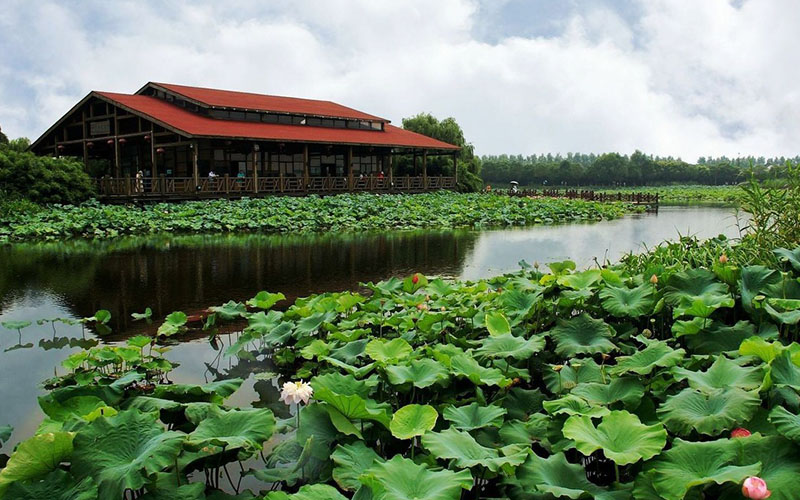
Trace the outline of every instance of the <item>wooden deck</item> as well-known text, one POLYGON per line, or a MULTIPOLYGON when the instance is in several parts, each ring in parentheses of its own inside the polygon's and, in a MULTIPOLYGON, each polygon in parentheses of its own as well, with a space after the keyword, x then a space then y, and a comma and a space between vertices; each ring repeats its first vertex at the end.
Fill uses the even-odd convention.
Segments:
POLYGON ((191 177, 163 177, 136 179, 131 177, 117 178, 110 177, 94 179, 98 198, 108 201, 153 200, 177 200, 254 197, 276 195, 334 194, 350 192, 407 193, 456 189, 456 177, 428 176, 383 178, 373 177, 358 178, 338 177, 310 177, 306 179, 299 177, 202 177, 198 179, 191 177))

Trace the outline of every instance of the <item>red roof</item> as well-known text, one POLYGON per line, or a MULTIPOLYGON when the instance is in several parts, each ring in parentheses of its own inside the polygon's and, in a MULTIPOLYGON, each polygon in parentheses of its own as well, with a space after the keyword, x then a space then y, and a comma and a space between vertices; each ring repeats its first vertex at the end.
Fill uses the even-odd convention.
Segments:
POLYGON ((198 137, 212 137, 297 142, 324 143, 417 148, 441 150, 458 150, 459 147, 419 134, 386 124, 384 131, 345 129, 299 125, 289 125, 215 119, 193 113, 183 108, 151 96, 122 94, 105 92, 94 93, 133 111, 187 135, 198 137))
POLYGON ((232 108, 318 116, 389 122, 386 119, 371 115, 328 101, 306 99, 213 89, 162 83, 150 82, 154 85, 211 107, 232 108))

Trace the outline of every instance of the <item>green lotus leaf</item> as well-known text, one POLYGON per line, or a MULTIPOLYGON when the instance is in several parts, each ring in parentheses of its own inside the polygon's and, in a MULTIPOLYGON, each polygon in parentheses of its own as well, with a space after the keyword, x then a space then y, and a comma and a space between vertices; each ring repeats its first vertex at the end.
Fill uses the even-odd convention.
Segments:
POLYGON ((576 263, 570 260, 565 260, 563 261, 554 262, 546 264, 554 275, 560 275, 565 273, 568 271, 572 271, 576 269, 576 263))
POLYGON ((735 388, 731 388, 705 393, 691 388, 687 388, 675 395, 669 397, 657 410, 658 417, 666 426, 669 430, 683 436, 689 435, 694 430, 701 434, 716 436, 725 430, 729 430, 750 420, 762 402, 756 390, 750 392, 735 388))
POLYGON ((528 451, 527 447, 520 445, 511 445, 499 450, 482 446, 467 432, 457 430, 451 427, 441 432, 429 432, 423 435, 421 439, 422 445, 436 457, 442 459, 452 459, 456 466, 462 468, 469 468, 482 465, 491 471, 496 472, 502 468, 513 468, 523 463, 527 457, 528 451))
POLYGON ((332 472, 333 477, 336 482, 342 489, 353 491, 357 490, 362 486, 359 477, 376 463, 382 463, 383 459, 373 450, 365 445, 363 441, 358 441, 352 444, 338 445, 331 456, 335 466, 332 472))
POLYGON ((431 406, 427 405, 409 404, 397 410, 392 417, 390 425, 390 430, 393 436, 398 439, 410 439, 416 436, 422 435, 434 427, 438 418, 438 412, 431 406))
POLYGON ((460 500, 462 490, 470 490, 473 486, 473 477, 467 469, 455 472, 449 470, 431 471, 424 465, 417 464, 410 460, 397 455, 390 460, 375 465, 361 476, 360 481, 372 490, 372 499, 377 500, 403 500, 407 499, 426 500, 460 500))
POLYGON ((143 313, 131 313, 131 316, 134 321, 138 321, 144 319, 149 320, 152 316, 152 309, 148 306, 143 313))
POLYGON ((606 457, 619 465, 627 465, 643 460, 647 460, 660 453, 666 444, 667 433, 661 424, 651 425, 643 425, 638 417, 626 411, 613 411, 602 418, 601 422, 595 427, 590 417, 586 416, 574 415, 568 418, 563 425, 563 436, 574 441, 578 450, 584 455, 588 456, 600 448, 606 457))
POLYGON ((205 483, 201 482, 189 482, 188 478, 183 474, 178 475, 173 471, 167 472, 160 472, 153 475, 146 487, 147 493, 140 497, 141 500, 204 500, 213 499, 214 492, 207 498, 205 494, 205 483))
POLYGON ((768 377, 771 383, 778 387, 790 387, 796 390, 800 390, 800 367, 794 362, 792 353, 787 349, 781 352, 774 358, 770 364, 768 377))
POLYGON ((529 317, 532 313, 534 304, 541 298, 541 294, 537 292, 532 293, 519 290, 511 290, 501 294, 501 301, 504 309, 512 319, 511 322, 514 326, 529 317))
POLYGON ((509 418, 516 419, 525 420, 533 414, 543 410, 542 403, 546 397, 539 389, 525 389, 518 387, 514 387, 506 394, 501 403, 502 407, 507 410, 509 418))
POLYGON ((481 346, 474 353, 480 357, 525 359, 530 358, 533 354, 541 351, 545 346, 545 340, 543 336, 534 336, 527 340, 508 333, 495 336, 489 336, 483 339, 481 346))
POLYGON ((500 438, 504 444, 520 444, 529 445, 536 441, 542 441, 547 439, 549 429, 552 419, 549 415, 538 413, 533 413, 529 419, 524 421, 518 420, 506 421, 500 429, 498 433, 500 438))
POLYGON ((758 295, 780 284, 782 279, 780 272, 758 265, 756 266, 747 266, 742 269, 740 287, 742 305, 745 311, 752 315, 757 314, 753 304, 753 299, 758 295))
MULTIPOLYGON (((15 482, 9 486, 4 498, 16 500, 94 500, 98 498, 97 487, 89 477, 77 482, 69 473, 60 469, 56 469, 41 478, 15 482)), ((3 491, 0 487, 0 497, 3 491)))
POLYGON ((323 484, 309 484, 303 486, 295 493, 291 494, 281 491, 277 491, 269 492, 264 500, 346 500, 348 499, 335 488, 331 486, 323 484))
POLYGON ((672 334, 676 337, 696 335, 704 330, 709 322, 705 317, 695 317, 690 320, 676 320, 671 327, 672 334))
POLYGON ((403 365, 389 365, 385 369, 389 382, 394 385, 401 385, 411 382, 416 388, 423 388, 431 386, 437 383, 446 381, 449 377, 449 372, 442 364, 432 359, 425 358, 403 365))
POLYGON ((766 363, 771 363, 784 349, 783 345, 779 342, 774 342, 770 343, 758 336, 753 336, 742 342, 739 348, 739 355, 744 356, 756 356, 766 363))
MULTIPOLYGON (((719 354, 725 352, 730 352, 737 351, 743 341, 754 336, 756 332, 754 325, 747 321, 739 321, 732 326, 729 326, 715 321, 710 323, 696 333, 686 338, 686 341, 690 351, 696 354, 719 354)), ((701 318, 695 318, 702 324, 705 321, 701 318)), ((673 325, 673 333, 676 329, 673 325)))
POLYGON ((409 293, 413 293, 422 288, 428 286, 428 281, 426 276, 420 273, 416 273, 411 276, 404 279, 402 283, 402 288, 404 292, 409 293))
POLYGON ((790 250, 783 248, 774 249, 773 251, 782 263, 789 263, 794 270, 800 272, 800 247, 790 250))
POLYGON ((20 330, 27 327, 31 325, 31 321, 5 321, 0 323, 4 327, 10 330, 20 330))
POLYGON ((437 278, 428 282, 427 290, 431 296, 445 297, 456 291, 458 289, 456 287, 446 282, 440 278, 437 278))
POLYGON ((165 319, 164 323, 158 328, 157 333, 158 335, 171 336, 183 331, 188 318, 186 314, 180 311, 176 311, 168 315, 165 319))
POLYGON ((574 360, 568 365, 558 365, 558 371, 553 367, 544 370, 542 375, 546 383, 548 390, 556 394, 573 389, 577 385, 581 383, 604 383, 605 381, 601 367, 591 358, 574 360))
POLYGON ((401 338, 396 338, 389 341, 382 339, 376 339, 369 342, 365 348, 365 353, 372 359, 379 363, 385 364, 388 363, 395 363, 400 360, 407 358, 414 351, 407 341, 401 338))
MULTIPOLYGON (((748 437, 733 440, 740 449, 736 465, 743 466, 761 463, 761 470, 758 476, 766 482, 771 494, 769 498, 773 500, 792 500, 797 497, 798 487, 797 482, 800 475, 800 451, 796 445, 780 436, 763 436, 755 434, 748 437)), ((740 484, 730 484, 720 496, 722 500, 740 499, 742 493, 740 484)))
POLYGON ((359 379, 368 375, 376 366, 374 362, 363 366, 357 367, 331 357, 323 357, 321 360, 341 369, 359 379))
POLYGON ((580 272, 561 276, 557 279, 557 283, 562 286, 570 288, 574 290, 584 290, 589 288, 601 279, 601 272, 597 269, 591 269, 580 272))
POLYGON ((388 429, 390 424, 391 414, 391 407, 385 403, 379 403, 367 397, 370 391, 370 385, 365 381, 356 380, 352 375, 342 375, 338 373, 332 373, 315 377, 311 382, 314 392, 315 399, 329 404, 345 417, 350 420, 357 419, 373 420, 379 422, 388 429))
POLYGON ((145 335, 136 335, 138 336, 131 337, 126 340, 126 344, 130 346, 139 348, 140 349, 144 347, 153 343, 155 338, 145 335))
POLYGON ((503 313, 495 311, 487 313, 485 319, 486 326, 491 336, 507 335, 511 333, 511 327, 509 322, 503 313))
POLYGON ((495 427, 501 427, 503 423, 507 409, 492 405, 487 406, 474 402, 469 405, 459 407, 449 406, 443 411, 443 417, 450 422, 454 428, 467 431, 490 426, 495 427))
POLYGON ((220 306, 213 306, 208 309, 215 314, 221 319, 225 321, 231 321, 246 316, 247 310, 245 304, 231 300, 220 306))
POLYGON ((686 353, 684 349, 674 349, 665 342, 661 341, 648 341, 645 348, 629 356, 622 356, 617 358, 617 364, 609 368, 610 374, 619 375, 627 373, 634 373, 640 375, 647 375, 657 368, 668 368, 674 366, 681 361, 686 353))
POLYGON ((176 401, 181 403, 202 402, 211 402, 221 404, 240 387, 243 382, 241 378, 222 380, 202 385, 179 384, 163 385, 157 385, 152 393, 152 397, 176 401))
POLYGON ((262 443, 271 437, 275 429, 275 419, 272 412, 268 409, 248 409, 224 411, 213 406, 206 417, 200 421, 196 429, 187 436, 185 446, 191 450, 195 450, 206 447, 221 447, 225 450, 241 450, 239 457, 243 457, 242 453, 249 455, 262 449, 262 443))
POLYGON ((450 358, 450 367, 454 375, 467 378, 475 385, 482 385, 506 387, 511 384, 511 380, 505 377, 501 371, 495 368, 487 368, 479 364, 474 358, 467 354, 458 354, 450 358))
POLYGON ((587 313, 583 313, 578 316, 565 320, 559 319, 556 327, 550 331, 550 337, 556 341, 556 354, 563 357, 574 357, 579 354, 589 354, 608 353, 617 348, 611 340, 613 333, 612 328, 601 319, 593 319, 587 313))
POLYGON ((126 489, 136 490, 145 485, 148 476, 174 465, 186 436, 181 433, 165 430, 156 420, 155 414, 142 414, 137 410, 126 410, 111 418, 98 418, 86 426, 75 436, 72 469, 79 479, 90 476, 98 483, 100 498, 121 498, 126 489))
POLYGON ((702 296, 708 297, 715 296, 729 296, 727 285, 718 281, 713 272, 703 269, 698 268, 676 273, 671 276, 666 287, 664 296, 666 300, 670 305, 675 306, 687 301, 690 303, 702 296))
POLYGON ((9 425, 3 425, 1 426, 0 427, 0 446, 2 446, 2 443, 8 441, 13 431, 13 427, 9 425))
POLYGON ((309 344, 301 349, 300 354, 305 359, 311 360, 318 357, 320 359, 326 357, 330 351, 330 345, 326 342, 320 339, 315 339, 309 344))
POLYGON ((671 371, 677 381, 688 380, 689 386, 702 392, 710 393, 720 389, 733 387, 742 389, 746 391, 760 388, 763 382, 764 375, 761 367, 744 367, 723 356, 718 356, 712 365, 705 371, 694 371, 679 367, 673 367, 671 371))
POLYGON ((56 421, 63 422, 73 418, 81 418, 95 410, 95 409, 107 407, 106 402, 95 396, 78 396, 67 399, 63 401, 57 401, 49 395, 39 398, 39 403, 42 410, 47 416, 56 421))
POLYGON ((283 293, 272 293, 265 291, 260 291, 251 299, 247 301, 247 305, 254 308, 263 309, 269 309, 278 302, 286 299, 283 293))
POLYGON ((788 410, 781 406, 776 406, 769 412, 769 420, 775 427, 780 434, 787 438, 800 443, 800 415, 793 414, 788 410))
POLYGON ((516 480, 525 492, 531 493, 548 494, 556 498, 566 497, 571 499, 590 498, 601 500, 613 500, 629 498, 629 495, 618 496, 611 492, 589 481, 582 465, 568 463, 564 454, 559 452, 554 454, 547 458, 540 457, 534 453, 530 453, 526 461, 516 469, 516 480))
POLYGON ((689 442, 676 438, 671 449, 663 452, 655 459, 647 464, 653 487, 664 500, 682 500, 692 488, 704 486, 714 483, 721 484, 730 482, 740 484, 746 477, 758 475, 761 469, 761 463, 744 466, 733 465, 738 457, 735 440, 724 439, 706 442, 689 442))
POLYGON ((341 436, 337 430, 332 424, 327 410, 324 404, 313 403, 302 408, 300 412, 300 425, 297 431, 297 441, 300 443, 307 443, 309 439, 312 439, 312 445, 310 452, 313 457, 318 460, 327 462, 329 460, 334 441, 341 436))
POLYGON ((647 283, 632 289, 619 287, 609 286, 602 289, 599 294, 602 306, 605 310, 614 316, 619 317, 626 317, 637 318, 652 312, 654 304, 653 295, 653 286, 647 283))
POLYGON ((599 417, 609 414, 610 410, 604 406, 596 405, 592 405, 582 398, 572 394, 569 394, 561 398, 543 402, 544 409, 551 415, 584 415, 592 417, 599 417))
POLYGON ((4 491, 11 483, 37 479, 57 469, 60 463, 68 459, 73 452, 73 445, 74 433, 68 432, 55 432, 36 435, 20 443, 9 459, 4 468, 0 470, 0 498, 4 497, 4 491))
POLYGON ((685 316, 694 317, 707 318, 720 308, 733 308, 735 304, 734 298, 729 295, 723 295, 707 293, 699 296, 689 298, 684 296, 674 308, 673 315, 674 318, 685 316))
POLYGON ((778 323, 786 325, 796 325, 800 320, 800 300, 794 299, 767 298, 764 304, 764 310, 778 323))
POLYGON ((629 377, 613 378, 608 384, 598 383, 582 383, 576 386, 570 393, 585 400, 590 404, 595 405, 610 406, 617 402, 622 402, 625 407, 635 408, 640 402, 644 394, 644 388, 641 382, 635 378, 629 377))

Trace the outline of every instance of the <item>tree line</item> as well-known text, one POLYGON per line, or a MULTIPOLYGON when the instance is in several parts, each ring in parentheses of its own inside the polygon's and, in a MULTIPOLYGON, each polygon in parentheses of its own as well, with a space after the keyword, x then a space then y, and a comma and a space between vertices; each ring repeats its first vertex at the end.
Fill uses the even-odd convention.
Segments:
POLYGON ((672 157, 658 157, 637 151, 629 156, 617 153, 591 154, 569 153, 565 156, 559 155, 507 155, 485 156, 481 158, 481 174, 486 184, 505 184, 514 180, 523 185, 567 185, 572 186, 587 185, 639 185, 681 183, 716 185, 740 183, 752 174, 759 180, 785 177, 787 162, 796 163, 800 161, 800 157, 788 158, 742 157, 733 159, 725 157, 702 157, 694 164, 672 157))

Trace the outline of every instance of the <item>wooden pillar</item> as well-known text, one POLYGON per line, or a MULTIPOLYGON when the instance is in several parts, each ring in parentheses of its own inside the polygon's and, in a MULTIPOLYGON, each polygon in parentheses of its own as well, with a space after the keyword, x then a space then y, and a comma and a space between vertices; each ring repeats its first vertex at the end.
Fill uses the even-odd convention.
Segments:
POLYGON ((307 144, 304 145, 303 154, 304 178, 304 189, 308 189, 309 185, 310 172, 309 171, 309 153, 307 144))
POLYGON ((86 113, 85 108, 82 112, 82 124, 81 122, 82 130, 82 139, 83 151, 84 171, 86 171, 86 167, 88 163, 87 131, 86 124, 86 113))
POLYGON ((258 160, 261 154, 259 146, 254 144, 253 159, 253 189, 254 193, 258 193, 258 172, 259 162, 258 160))
POLYGON ((388 174, 389 184, 390 190, 393 186, 393 157, 390 150, 388 157, 388 174))
POLYGON ((155 143, 154 129, 154 125, 151 124, 150 139, 150 149, 151 159, 152 173, 152 177, 154 180, 158 177, 157 159, 155 143))
POLYGON ((121 171, 120 156, 118 134, 118 126, 117 109, 118 108, 114 107, 114 161, 115 175, 117 178, 121 178, 121 171))
POLYGON ((423 150, 423 162, 422 166, 423 170, 422 174, 423 176, 423 190, 427 190, 428 186, 427 177, 427 150, 423 150))
POLYGON ((352 168, 353 156, 352 146, 348 146, 347 155, 347 163, 348 185, 348 189, 352 192, 354 185, 354 177, 352 168))
POLYGON ((198 143, 196 140, 191 143, 192 155, 193 176, 195 188, 196 191, 199 185, 199 169, 198 162, 199 150, 198 143))
POLYGON ((413 174, 416 178, 418 169, 417 166, 417 156, 416 151, 413 151, 413 174))
POLYGON ((454 171, 455 183, 457 186, 458 180, 458 153, 456 152, 457 153, 453 153, 453 159, 454 171))

